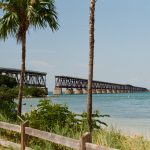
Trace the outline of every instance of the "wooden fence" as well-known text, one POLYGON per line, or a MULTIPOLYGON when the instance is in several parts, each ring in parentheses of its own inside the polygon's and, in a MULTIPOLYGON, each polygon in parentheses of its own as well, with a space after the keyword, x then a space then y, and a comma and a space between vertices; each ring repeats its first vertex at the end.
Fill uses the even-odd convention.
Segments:
POLYGON ((88 132, 84 133, 80 139, 81 140, 78 140, 66 137, 51 133, 43 131, 28 127, 28 121, 27 121, 23 123, 21 126, 7 123, 5 122, 0 122, 0 128, 21 133, 21 144, 17 144, 9 141, 7 141, 0 139, 0 145, 6 146, 7 147, 11 147, 15 149, 27 150, 31 150, 31 148, 27 147, 26 146, 27 138, 28 135, 52 142, 58 144, 63 145, 67 147, 72 148, 76 150, 115 150, 115 149, 103 147, 95 144, 89 143, 89 138, 90 134, 88 132))

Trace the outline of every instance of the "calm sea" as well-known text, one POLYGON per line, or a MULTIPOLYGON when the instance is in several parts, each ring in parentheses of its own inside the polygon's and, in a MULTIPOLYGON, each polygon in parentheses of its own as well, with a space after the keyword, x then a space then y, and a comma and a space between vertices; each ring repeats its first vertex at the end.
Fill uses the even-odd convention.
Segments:
MULTIPOLYGON (((97 94, 93 95, 93 110, 98 110, 102 114, 106 114, 110 115, 110 118, 101 118, 101 120, 107 122, 108 126, 122 131, 122 132, 133 135, 134 134, 143 135, 147 138, 150 138, 150 93, 126 93, 124 94, 97 94)), ((76 113, 80 113, 87 110, 87 95, 66 95, 54 96, 50 93, 48 98, 52 100, 54 103, 67 104, 69 107, 69 109, 76 113)), ((25 104, 27 105, 23 105, 23 112, 28 112, 32 109, 36 108, 36 107, 39 102, 40 98, 32 98, 30 99, 25 99, 23 100, 23 104, 27 103, 25 104)))

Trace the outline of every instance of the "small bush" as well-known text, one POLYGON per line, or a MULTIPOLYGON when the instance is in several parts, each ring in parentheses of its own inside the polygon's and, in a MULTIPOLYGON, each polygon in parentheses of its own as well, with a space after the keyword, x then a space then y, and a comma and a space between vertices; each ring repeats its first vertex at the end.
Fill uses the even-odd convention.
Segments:
POLYGON ((25 96, 39 97, 43 97, 47 95, 47 91, 44 89, 36 87, 24 87, 23 94, 25 96))
POLYGON ((7 118, 9 118, 11 120, 15 120, 16 118, 16 103, 14 101, 14 97, 15 99, 17 95, 16 94, 13 90, 7 87, 0 87, 0 120, 1 120, 6 117, 7 118))
MULTIPOLYGON (((41 100, 38 105, 36 110, 32 110, 30 113, 26 113, 25 115, 25 119, 30 121, 29 122, 31 127, 42 130, 57 133, 63 133, 63 135, 67 135, 71 136, 72 133, 73 135, 73 132, 83 132, 87 130, 87 113, 83 112, 82 114, 76 114, 69 110, 67 105, 57 104, 53 103, 49 100, 41 100)), ((93 128, 96 129, 100 129, 102 124, 106 126, 106 124, 98 119, 100 117, 105 117, 101 115, 100 115, 98 111, 95 111, 93 115, 93 128)))
POLYGON ((55 104, 48 100, 41 100, 36 110, 31 111, 31 113, 27 113, 25 116, 28 121, 29 119, 30 126, 34 128, 43 130, 48 131, 52 131, 56 126, 56 125, 62 128, 63 127, 68 126, 73 127, 75 122, 76 122, 75 116, 76 115, 67 109, 69 108, 65 105, 57 104, 55 104))
POLYGON ((12 88, 18 85, 17 84, 17 83, 15 78, 7 76, 8 75, 0 75, 0 86, 2 86, 12 88))

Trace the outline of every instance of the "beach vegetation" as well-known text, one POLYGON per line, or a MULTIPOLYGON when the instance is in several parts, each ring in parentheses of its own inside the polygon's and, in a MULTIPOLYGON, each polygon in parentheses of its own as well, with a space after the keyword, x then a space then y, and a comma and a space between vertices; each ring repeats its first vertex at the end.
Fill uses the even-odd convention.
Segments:
POLYGON ((15 97, 16 99, 17 94, 15 90, 7 87, 2 87, 4 86, 0 87, 0 120, 5 120, 7 117, 7 121, 8 120, 14 121, 16 118, 16 106, 17 106, 15 102, 14 101, 15 97))
MULTIPOLYGON (((52 103, 52 101, 48 100, 41 100, 38 105, 36 109, 24 115, 22 115, 22 120, 28 120, 29 122, 29 126, 33 128, 58 134, 61 135, 78 139, 83 133, 87 131, 87 114, 88 113, 84 112, 81 114, 76 114, 69 110, 68 106, 66 105, 52 103)), ((98 111, 95 111, 95 113, 93 113, 93 128, 96 129, 102 129, 103 124, 104 125, 106 126, 107 124, 98 120, 99 117, 105 117, 102 115, 100 115, 98 111)), ((18 139, 18 142, 20 137, 17 132, 16 133, 9 131, 1 130, 1 135, 2 135, 9 138, 10 139, 18 139)), ((45 141, 35 138, 31 137, 29 141, 29 145, 33 146, 34 145, 44 146, 45 141)), ((20 124, 20 119, 16 118, 14 118, 13 123, 20 124)), ((8 121, 9 115, 5 120, 6 116, 2 115, 4 118, 0 120, 4 121, 8 121)), ((51 144, 51 146, 56 147, 60 147, 55 144, 51 144)))
MULTIPOLYGON (((66 129, 66 133, 70 133, 72 131, 69 131, 70 130, 77 131, 81 131, 81 129, 85 132, 87 128, 86 117, 87 119, 87 114, 88 113, 84 112, 81 114, 76 114, 69 110, 68 106, 66 105, 52 103, 52 101, 48 100, 41 100, 37 106, 37 109, 33 110, 30 112, 25 114, 25 120, 29 120, 29 123, 31 127, 42 130, 56 133, 55 132, 53 129, 56 129, 56 125, 60 130, 63 127, 67 129, 68 129, 68 131, 66 129)), ((96 129, 100 129, 102 124, 106 126, 107 126, 107 124, 103 122, 102 122, 97 118, 107 116, 109 115, 99 115, 101 114, 97 111, 95 111, 92 116, 93 120, 93 128, 96 129)))
POLYGON ((17 86, 17 83, 15 78, 7 76, 8 75, 0 75, 0 87, 3 87, 1 86, 6 87, 12 88, 17 86))
MULTIPOLYGON (((25 120, 29 120, 29 125, 30 127, 54 133, 75 139, 79 140, 82 135, 87 131, 87 123, 86 119, 88 113, 84 112, 81 114, 76 114, 69 110, 68 106, 67 105, 57 104, 52 103, 52 101, 48 100, 41 100, 36 110, 32 110, 31 112, 27 113, 24 115, 22 115, 22 119, 25 120)), ((121 132, 114 129, 110 129, 106 128, 106 124, 98 120, 102 120, 100 118, 106 116, 104 115, 100 115, 99 111, 95 111, 92 115, 93 124, 92 129, 93 127, 92 138, 92 143, 94 143, 102 146, 114 148, 122 150, 149 150, 150 148, 150 141, 145 140, 142 136, 135 135, 133 137, 122 134, 121 132)), ((50 149, 57 150, 70 150, 70 148, 50 142, 33 137, 29 136, 27 146, 32 148, 36 150, 44 149, 46 150, 50 149)), ((17 133, 11 131, 0 129, 0 133, 1 137, 14 142, 19 143, 20 141, 20 135, 17 133)), ((14 118, 10 120, 10 116, 8 116, 1 114, 2 117, 3 115, 3 120, 0 119, 1 121, 9 122, 17 124, 21 123, 20 119, 16 118, 14 118)))
POLYGON ((23 90, 23 95, 26 97, 30 96, 33 97, 43 97, 47 96, 47 92, 46 89, 37 87, 35 86, 29 87, 25 86, 23 90))
MULTIPOLYGON (((17 116, 16 112, 17 110, 17 105, 15 101, 15 100, 17 97, 19 89, 17 85, 17 84, 16 80, 12 77, 11 77, 4 75, 0 75, 0 120, 10 120, 15 121, 17 116)), ((45 89, 43 89, 35 87, 24 87, 23 92, 25 97, 26 96, 39 97, 43 97, 47 95, 47 93, 45 89)))

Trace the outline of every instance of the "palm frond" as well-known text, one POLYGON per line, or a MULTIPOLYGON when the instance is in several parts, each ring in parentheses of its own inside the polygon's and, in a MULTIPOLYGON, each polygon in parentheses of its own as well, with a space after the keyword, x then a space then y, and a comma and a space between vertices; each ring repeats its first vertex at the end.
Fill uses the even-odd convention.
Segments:
POLYGON ((9 4, 5 3, 0 2, 0 9, 3 9, 8 7, 8 5, 9 4))
POLYGON ((58 23, 57 12, 55 10, 54 1, 52 0, 40 0, 36 2, 33 7, 34 7, 34 10, 36 14, 36 18, 35 19, 36 25, 34 24, 32 25, 36 28, 44 28, 48 26, 53 30, 51 31, 57 30, 59 25, 58 23))
POLYGON ((0 19, 0 38, 6 40, 4 39, 8 38, 9 34, 11 36, 15 36, 19 25, 18 24, 18 18, 16 14, 12 12, 13 13, 7 13, 1 18, 0 19))
POLYGON ((59 25, 58 22, 57 13, 55 10, 54 1, 52 0, 1 0, 0 3, 0 8, 4 11, 4 15, 0 20, 0 38, 4 38, 4 40, 9 36, 7 35, 14 36, 17 38, 17 41, 21 41, 22 39, 21 37, 23 32, 29 31, 28 30, 30 26, 31 26, 35 28, 45 28, 49 26, 52 30, 52 31, 57 30, 59 25))

